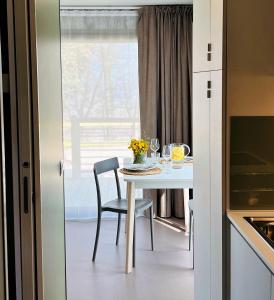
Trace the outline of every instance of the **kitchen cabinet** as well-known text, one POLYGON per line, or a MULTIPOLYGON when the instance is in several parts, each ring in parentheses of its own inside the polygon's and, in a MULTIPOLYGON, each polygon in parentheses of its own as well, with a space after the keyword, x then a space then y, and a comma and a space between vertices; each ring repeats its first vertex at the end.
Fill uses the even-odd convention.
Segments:
POLYGON ((246 299, 251 300, 264 300, 273 299, 273 289, 271 293, 273 283, 271 282, 273 276, 270 271, 260 259, 254 251, 233 225, 230 225, 230 294, 231 296, 230 300, 242 300, 246 299), (272 298, 270 297, 272 292, 272 298))
POLYGON ((218 70, 222 69, 223 41, 223 0, 193 0, 193 9, 194 13, 193 20, 193 71, 198 72, 214 70, 218 70))
POLYGON ((198 249, 195 253, 195 286, 200 287, 195 290, 195 299, 200 300, 217 300, 222 299, 222 71, 201 72, 193 74, 193 154, 195 158, 194 169, 194 205, 195 223, 194 230, 195 248, 198 249))
POLYGON ((223 175, 222 168, 222 159, 223 153, 222 144, 224 139, 222 134, 223 122, 222 72, 223 64, 223 0, 193 0, 193 122, 193 154, 195 158, 194 169, 194 206, 195 224, 194 228, 195 250, 195 268, 194 272, 195 284, 194 294, 196 300, 219 300, 223 298, 223 247, 223 222, 222 179, 223 175))
POLYGON ((209 132, 209 124, 210 102, 207 98, 207 82, 210 81, 210 72, 194 73, 193 80, 193 155, 195 159, 193 174, 194 176, 194 190, 193 188, 194 198, 195 224, 194 229, 194 243, 195 247, 198 251, 194 251, 195 270, 194 274, 195 286, 200 287, 195 290, 195 299, 199 299, 210 300, 210 276, 208 276, 210 268, 210 259, 204 259, 210 257, 210 209, 209 211, 210 203, 210 164, 209 157, 210 153, 209 132))
POLYGON ((211 83, 210 113, 209 117, 210 135, 209 139, 210 143, 210 187, 211 191, 210 196, 210 232, 211 254, 211 300, 217 300, 222 299, 222 266, 223 262, 222 247, 223 221, 222 182, 222 114, 222 70, 218 71, 211 71, 211 83))

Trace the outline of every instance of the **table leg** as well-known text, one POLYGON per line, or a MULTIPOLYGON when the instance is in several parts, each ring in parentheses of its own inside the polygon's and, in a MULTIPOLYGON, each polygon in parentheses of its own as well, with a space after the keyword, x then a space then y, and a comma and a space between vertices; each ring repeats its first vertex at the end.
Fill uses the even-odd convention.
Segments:
POLYGON ((185 223, 185 235, 189 235, 189 223, 190 219, 189 204, 189 189, 184 189, 184 207, 185 223))
POLYGON ((126 214, 125 217, 125 226, 124 230, 126 231, 124 231, 126 235, 127 231, 127 226, 128 218, 128 214, 126 214))
POLYGON ((126 273, 130 273, 132 271, 132 267, 133 241, 134 221, 135 205, 135 184, 132 182, 128 182, 127 185, 127 195, 128 207, 126 229, 126 267, 125 269, 126 273))

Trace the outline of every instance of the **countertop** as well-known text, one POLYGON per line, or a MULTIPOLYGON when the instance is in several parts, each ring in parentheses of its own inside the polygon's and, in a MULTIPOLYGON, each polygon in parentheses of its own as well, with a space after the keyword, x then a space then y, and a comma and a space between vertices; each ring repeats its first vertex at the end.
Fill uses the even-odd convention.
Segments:
POLYGON ((274 210, 262 211, 254 211, 250 210, 244 211, 231 211, 231 210, 227 212, 228 218, 235 227, 240 233, 247 242, 253 249, 273 274, 274 274, 274 251, 271 247, 260 235, 243 217, 274 217, 274 210))

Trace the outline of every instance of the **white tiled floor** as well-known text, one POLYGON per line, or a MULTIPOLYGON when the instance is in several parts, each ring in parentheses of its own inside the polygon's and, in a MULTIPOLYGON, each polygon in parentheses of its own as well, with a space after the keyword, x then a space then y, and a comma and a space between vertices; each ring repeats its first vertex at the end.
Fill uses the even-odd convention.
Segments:
POLYGON ((91 260, 96 226, 96 222, 81 223, 79 222, 66 222, 67 270, 68 300, 150 300, 154 299, 161 300, 194 300, 194 279, 192 267, 192 253, 188 251, 188 239, 184 234, 178 230, 174 230, 156 221, 155 224, 155 252, 150 251, 150 246, 149 223, 147 219, 138 217, 136 230, 137 236, 136 267, 133 273, 129 275, 124 274, 124 258, 125 243, 123 231, 124 229, 124 223, 121 229, 121 237, 119 246, 115 247, 116 221, 102 221, 101 232, 96 261, 94 264, 91 260))

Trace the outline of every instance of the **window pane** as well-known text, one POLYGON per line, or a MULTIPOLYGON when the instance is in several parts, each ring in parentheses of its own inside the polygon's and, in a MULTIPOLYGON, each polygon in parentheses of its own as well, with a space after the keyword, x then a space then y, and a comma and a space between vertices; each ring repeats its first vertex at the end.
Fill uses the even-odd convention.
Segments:
MULTIPOLYGON (((138 78, 138 50, 137 37, 128 32, 127 20, 129 20, 129 16, 114 15, 115 20, 109 25, 119 27, 119 39, 115 34, 111 37, 108 30, 102 30, 93 37, 93 32, 89 30, 89 26, 83 27, 83 23, 88 25, 87 18, 78 27, 78 33, 73 30, 70 36, 68 28, 75 28, 75 14, 80 22, 80 18, 75 11, 73 15, 63 15, 61 24, 65 24, 62 28, 62 62, 64 121, 64 133, 65 177, 66 218, 91 218, 97 216, 97 197, 92 170, 94 162, 111 157, 118 156, 122 165, 123 159, 132 155, 127 148, 131 137, 138 137, 140 133, 138 78), (84 29, 84 35, 79 33, 79 28, 84 29)), ((107 174, 101 178, 103 200, 107 201, 116 197, 116 189, 113 175, 107 174)), ((101 29, 110 26, 105 23, 106 18, 96 16, 97 23, 102 23, 101 29)), ((125 185, 121 179, 121 188, 125 197, 125 185)), ((137 19, 133 16, 135 23, 137 19)), ((132 20, 130 20, 132 29, 132 20)))

